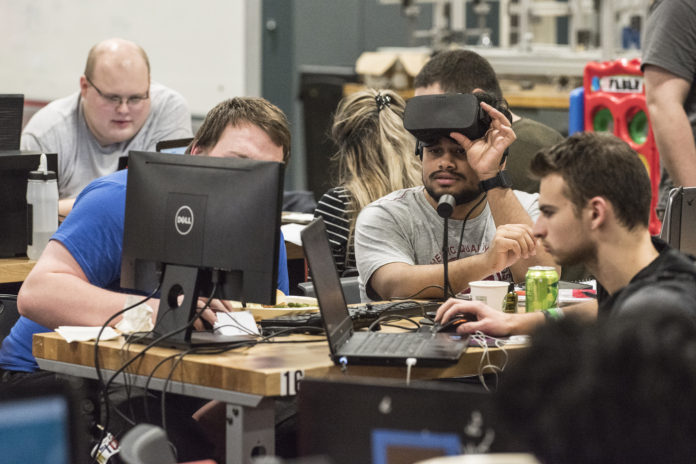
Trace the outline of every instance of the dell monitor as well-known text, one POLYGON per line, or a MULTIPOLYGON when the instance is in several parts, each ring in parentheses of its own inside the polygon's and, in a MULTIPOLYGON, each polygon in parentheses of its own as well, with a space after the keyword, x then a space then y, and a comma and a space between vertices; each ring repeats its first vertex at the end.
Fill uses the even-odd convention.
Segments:
POLYGON ((283 163, 234 158, 225 158, 130 151, 129 158, 121 272, 121 287, 151 293, 162 281, 155 336, 159 336, 177 330, 181 332, 167 338, 167 343, 182 345, 213 342, 204 332, 193 335, 190 322, 195 315, 198 296, 210 297, 214 289, 216 298, 275 305, 277 283, 284 167, 283 163))

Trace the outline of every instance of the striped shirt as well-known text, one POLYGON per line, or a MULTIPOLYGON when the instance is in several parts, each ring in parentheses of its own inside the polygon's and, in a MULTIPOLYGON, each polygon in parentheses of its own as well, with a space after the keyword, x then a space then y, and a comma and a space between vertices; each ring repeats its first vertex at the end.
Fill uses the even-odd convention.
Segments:
POLYGON ((319 201, 314 213, 314 217, 321 217, 325 222, 329 241, 339 276, 353 275, 357 275, 357 270, 353 240, 351 236, 350 244, 348 241, 350 226, 350 214, 349 205, 351 201, 351 195, 347 189, 343 187, 335 187, 326 192, 319 201))

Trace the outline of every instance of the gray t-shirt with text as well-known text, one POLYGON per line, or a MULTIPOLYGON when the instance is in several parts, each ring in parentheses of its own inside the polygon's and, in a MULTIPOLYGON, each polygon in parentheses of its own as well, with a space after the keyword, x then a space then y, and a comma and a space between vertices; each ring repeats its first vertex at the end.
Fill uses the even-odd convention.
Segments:
MULTIPOLYGON (((393 192, 368 205, 361 211, 357 220, 355 234, 355 250, 360 279, 361 298, 365 301, 379 298, 372 289, 366 289, 365 285, 376 270, 387 264, 397 262, 413 265, 439 264, 443 262, 442 250, 443 220, 426 199, 424 187, 420 186, 393 192)), ((448 262, 457 259, 457 252, 463 258, 484 252, 488 249, 496 231, 496 226, 487 203, 485 208, 479 216, 468 220, 460 243, 460 236, 463 221, 450 219, 448 223, 448 262)), ((514 191, 523 208, 527 211, 534 222, 538 216, 538 194, 530 194, 519 191, 514 191)), ((488 278, 511 281, 512 276, 508 268, 502 272, 488 278)))

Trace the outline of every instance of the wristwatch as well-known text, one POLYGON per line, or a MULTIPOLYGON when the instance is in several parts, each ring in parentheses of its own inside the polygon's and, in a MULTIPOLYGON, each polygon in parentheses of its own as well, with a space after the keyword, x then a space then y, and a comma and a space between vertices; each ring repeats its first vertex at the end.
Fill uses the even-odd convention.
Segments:
POLYGON ((479 185, 481 191, 486 192, 489 190, 496 188, 511 188, 512 184, 507 174, 507 171, 503 170, 498 172, 498 174, 494 177, 481 181, 479 185))

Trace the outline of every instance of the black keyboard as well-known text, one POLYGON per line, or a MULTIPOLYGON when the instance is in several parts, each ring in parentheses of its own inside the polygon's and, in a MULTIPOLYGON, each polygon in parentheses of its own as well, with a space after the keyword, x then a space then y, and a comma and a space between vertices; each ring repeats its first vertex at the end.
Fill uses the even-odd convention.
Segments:
MULTIPOLYGON (((442 303, 438 301, 425 301, 405 300, 382 303, 367 304, 358 306, 351 306, 348 308, 350 316, 353 322, 354 329, 358 329, 369 326, 376 320, 383 316, 392 315, 410 317, 421 317, 425 316, 429 313, 433 314, 442 303)), ((268 328, 272 327, 277 328, 281 327, 286 328, 307 326, 310 327, 323 327, 320 312, 296 315, 291 314, 281 316, 274 318, 260 320, 259 325, 263 328, 268 328)))
POLYGON ((359 347, 356 351, 358 353, 368 353, 372 355, 391 355, 416 356, 421 348, 430 338, 424 337, 414 337, 412 333, 371 333, 359 347))

